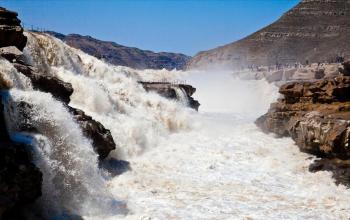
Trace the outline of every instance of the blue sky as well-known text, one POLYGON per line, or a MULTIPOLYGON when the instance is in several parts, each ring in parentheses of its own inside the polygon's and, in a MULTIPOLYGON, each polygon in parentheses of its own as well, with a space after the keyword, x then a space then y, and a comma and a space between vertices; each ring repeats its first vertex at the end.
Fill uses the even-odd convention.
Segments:
POLYGON ((32 25, 66 34, 75 33, 92 36, 99 39, 113 41, 120 44, 156 51, 163 51, 180 52, 189 55, 193 55, 200 51, 209 49, 232 42, 248 35, 278 19, 282 14, 299 2, 299 0, 114 0, 7 0, 0 0, 0 6, 16 11, 26 27, 32 25))

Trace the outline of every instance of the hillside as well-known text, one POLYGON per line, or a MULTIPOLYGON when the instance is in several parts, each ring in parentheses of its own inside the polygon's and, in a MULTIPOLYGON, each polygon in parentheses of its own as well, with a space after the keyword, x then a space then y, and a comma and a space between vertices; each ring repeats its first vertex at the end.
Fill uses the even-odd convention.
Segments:
POLYGON ((296 6, 287 12, 279 19, 275 22, 243 39, 208 51, 200 52, 189 61, 188 69, 198 68, 219 67, 223 68, 236 69, 252 65, 261 65, 292 64, 296 62, 304 63, 309 62, 333 62, 339 56, 350 57, 350 44, 347 42, 350 37, 350 1, 346 0, 303 0, 296 6))
POLYGON ((109 63, 116 65, 126 66, 138 69, 162 69, 164 68, 170 70, 175 69, 175 68, 179 70, 184 69, 185 66, 190 57, 183 54, 175 53, 161 52, 157 53, 147 50, 143 50, 133 47, 128 47, 112 42, 99 40, 91 37, 92 36, 84 36, 77 34, 73 34, 65 35, 58 33, 49 31, 48 33, 62 40, 69 45, 91 55, 104 60, 109 63))

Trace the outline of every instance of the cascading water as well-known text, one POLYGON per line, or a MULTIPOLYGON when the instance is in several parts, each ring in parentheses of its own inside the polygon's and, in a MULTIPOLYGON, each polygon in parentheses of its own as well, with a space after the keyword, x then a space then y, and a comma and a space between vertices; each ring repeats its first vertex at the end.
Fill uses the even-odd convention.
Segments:
MULTIPOLYGON (((311 161, 306 154, 301 153, 291 140, 286 138, 278 139, 260 132, 254 124, 255 118, 265 112, 272 101, 276 99, 277 91, 275 87, 262 80, 244 81, 235 79, 228 73, 186 73, 174 71, 139 71, 124 67, 112 66, 67 46, 57 39, 39 33, 26 33, 29 39, 26 53, 28 58, 36 68, 72 84, 74 89, 70 105, 80 108, 110 129, 118 149, 110 156, 130 160, 132 170, 109 180, 107 189, 100 187, 106 181, 99 177, 99 173, 89 140, 85 139, 64 107, 50 96, 39 92, 16 90, 10 91, 13 104, 23 101, 31 103, 32 107, 29 112, 34 121, 30 121, 43 136, 34 137, 36 141, 45 143, 38 148, 39 155, 46 164, 41 167, 48 168, 47 178, 52 179, 56 173, 69 176, 62 178, 58 175, 55 189, 65 194, 64 198, 73 209, 98 210, 94 212, 85 211, 79 212, 88 219, 279 219, 293 218, 326 219, 348 219, 349 201, 350 192, 342 186, 335 186, 328 172, 308 173, 308 166, 311 161), (184 108, 181 103, 169 101, 153 93, 148 93, 136 82, 140 80, 151 81, 172 80, 180 76, 197 88, 197 95, 202 105, 200 113, 184 108), (116 200, 126 202, 130 212, 125 216, 118 215, 106 217, 102 207, 111 205, 101 202, 100 206, 95 203, 110 198, 110 192, 116 200), (72 188, 65 188, 65 181, 72 181, 72 188), (79 203, 80 199, 87 203, 79 203), (79 187, 74 186, 78 181, 79 187)), ((48 180, 46 187, 51 190, 55 185, 48 180)))
POLYGON ((5 111, 8 129, 13 140, 19 142, 23 142, 33 146, 35 159, 34 161, 43 173, 43 196, 38 202, 43 209, 40 213, 47 217, 59 216, 68 213, 83 215, 110 214, 115 214, 122 213, 121 204, 110 197, 106 190, 105 181, 99 173, 97 161, 97 156, 93 151, 90 141, 83 136, 79 127, 63 104, 56 100, 49 94, 37 91, 33 91, 29 79, 17 71, 6 61, 0 60, 1 64, 2 82, 6 81, 9 87, 15 87, 7 92, 2 92, 3 102, 5 105, 5 111), (29 130, 34 130, 41 135, 32 134, 29 130))

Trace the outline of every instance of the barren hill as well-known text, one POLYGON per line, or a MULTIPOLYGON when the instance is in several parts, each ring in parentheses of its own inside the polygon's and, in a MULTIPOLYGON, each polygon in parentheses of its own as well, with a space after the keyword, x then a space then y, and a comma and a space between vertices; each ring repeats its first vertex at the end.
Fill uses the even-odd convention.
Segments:
POLYGON ((157 53, 152 51, 147 50, 143 50, 133 47, 129 47, 118 44, 114 42, 104 41, 93 38, 89 36, 84 36, 77 34, 73 34, 65 35, 55 32, 50 31, 46 32, 62 40, 69 45, 73 47, 81 50, 89 54, 112 64, 117 65, 126 66, 138 69, 162 69, 164 68, 170 70, 175 69, 175 68, 179 70, 184 68, 186 64, 190 57, 183 54, 175 53, 161 52, 157 53))
POLYGON ((189 61, 188 66, 189 69, 198 68, 223 67, 231 69, 236 69, 252 65, 260 65, 291 64, 296 63, 334 61, 339 56, 350 58, 350 1, 346 0, 303 0, 296 6, 287 12, 279 19, 275 22, 243 39, 208 51, 200 52, 189 61))

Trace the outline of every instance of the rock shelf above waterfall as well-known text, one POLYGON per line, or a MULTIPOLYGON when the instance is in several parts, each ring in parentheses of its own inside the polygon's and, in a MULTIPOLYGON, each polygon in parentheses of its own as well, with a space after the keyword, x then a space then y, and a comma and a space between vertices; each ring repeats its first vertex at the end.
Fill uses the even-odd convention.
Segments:
POLYGON ((166 82, 147 82, 139 81, 139 82, 147 92, 151 92, 149 91, 155 92, 164 97, 170 99, 177 100, 181 101, 181 96, 177 91, 177 89, 181 91, 187 100, 187 105, 192 108, 198 111, 198 109, 200 105, 200 103, 191 96, 195 93, 196 89, 190 85, 182 84, 174 84, 166 82))

